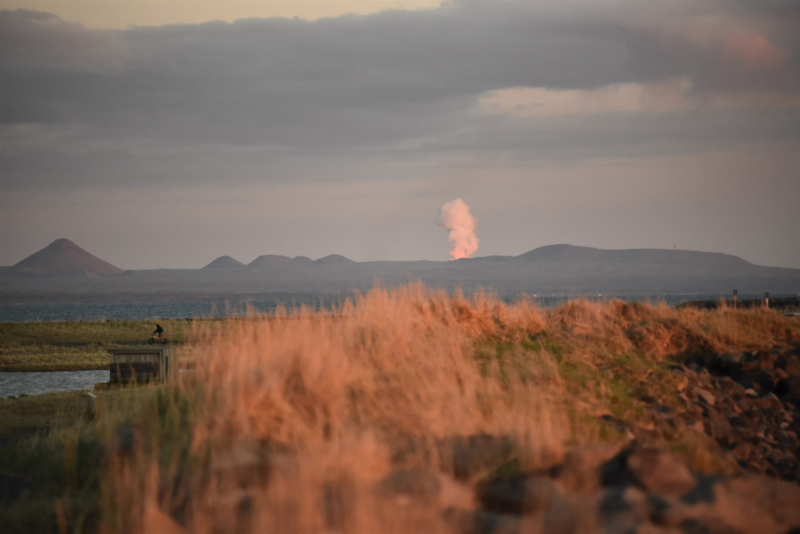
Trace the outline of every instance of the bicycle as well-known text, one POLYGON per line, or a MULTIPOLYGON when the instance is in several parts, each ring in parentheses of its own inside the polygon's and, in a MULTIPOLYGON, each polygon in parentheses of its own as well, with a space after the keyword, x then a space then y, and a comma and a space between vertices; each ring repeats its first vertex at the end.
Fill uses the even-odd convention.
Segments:
POLYGON ((149 338, 148 343, 152 345, 157 343, 158 341, 162 344, 166 344, 168 343, 167 339, 159 337, 153 336, 149 338))

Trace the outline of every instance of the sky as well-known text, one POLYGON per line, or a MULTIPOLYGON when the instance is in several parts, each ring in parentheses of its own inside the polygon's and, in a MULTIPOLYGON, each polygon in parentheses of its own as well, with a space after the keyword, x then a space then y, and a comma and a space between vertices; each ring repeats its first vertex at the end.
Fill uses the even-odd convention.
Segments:
POLYGON ((448 260, 448 232, 437 223, 441 206, 460 197, 477 218, 478 255, 517 255, 546 244, 565 243, 602 248, 675 248, 730 253, 757 264, 800 268, 800 25, 800 5, 795 1, 717 0, 470 0, 453 2, 138 0, 4 0, 0 18, 0 265, 12 265, 63 236, 119 268, 198 268, 225 254, 246 263, 263 254, 319 257, 336 253, 357 260, 448 260))

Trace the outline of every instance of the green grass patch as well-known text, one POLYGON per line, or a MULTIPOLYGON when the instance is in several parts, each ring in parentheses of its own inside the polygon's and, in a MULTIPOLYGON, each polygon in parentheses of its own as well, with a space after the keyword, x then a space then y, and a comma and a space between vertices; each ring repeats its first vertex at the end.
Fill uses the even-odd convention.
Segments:
MULTIPOLYGON (((70 322, 0 323, 0 371, 51 371, 105 369, 111 364, 108 350, 138 343, 146 344, 155 327, 155 321, 77 321, 70 322)), ((193 327, 191 321, 175 320, 159 321, 165 331, 164 336, 171 342, 185 342, 191 334, 193 327)))
POLYGON ((13 437, 28 436, 58 426, 68 426, 78 421, 85 413, 87 403, 85 394, 80 392, 46 394, 10 399, 0 399, 0 439, 8 440, 13 437))
POLYGON ((96 409, 92 417, 88 413, 86 393, 76 392, 49 394, 0 400, 0 474, 13 477, 23 485, 22 494, 10 505, 0 506, 0 530, 4 533, 61 532, 58 517, 62 518, 68 532, 96 532, 101 515, 104 461, 113 447, 121 424, 130 423, 146 427, 145 435, 157 436, 165 464, 175 458, 186 459, 188 455, 191 421, 188 403, 173 390, 163 386, 123 388, 97 392, 96 409))
POLYGON ((0 371, 53 371, 76 370, 108 369, 110 364, 110 356, 107 351, 114 346, 94 345, 79 347, 44 345, 35 346, 30 345, 24 346, 8 347, 4 346, 0 347, 0 371))
MULTIPOLYGON (((100 343, 106 345, 124 342, 141 342, 146 343, 155 328, 156 321, 76 321, 69 322, 0 323, 0 346, 7 347, 38 345, 93 344, 100 343)), ((166 338, 172 341, 185 341, 192 329, 192 321, 174 320, 159 320, 159 324, 164 328, 166 338)))

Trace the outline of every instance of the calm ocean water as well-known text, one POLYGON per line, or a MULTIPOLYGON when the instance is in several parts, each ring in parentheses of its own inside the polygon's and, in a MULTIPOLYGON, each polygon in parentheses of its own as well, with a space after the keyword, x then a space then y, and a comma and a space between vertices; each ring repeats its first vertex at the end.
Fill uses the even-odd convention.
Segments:
POLYGON ((141 303, 123 303, 29 304, 0 305, 0 322, 9 322, 119 320, 145 321, 161 319, 220 318, 245 315, 250 309, 258 313, 272 314, 280 304, 289 309, 303 305, 317 309, 335 307, 341 299, 301 297, 283 300, 251 300, 235 302, 221 300, 185 302, 141 303))
POLYGON ((62 371, 40 372, 0 372, 0 399, 23 394, 28 395, 92 389, 96 383, 109 382, 110 370, 90 370, 88 371, 62 371))
MULTIPOLYGON (((319 297, 301 296, 282 300, 210 301, 148 303, 117 303, 111 304, 89 303, 61 304, 24 304, 0 305, 0 322, 7 322, 121 320, 188 319, 195 318, 218 318, 243 315, 250 309, 260 313, 272 314, 280 304, 289 309, 303 305, 318 309, 329 309, 342 303, 345 297, 319 297)), ((717 294, 706 295, 652 295, 620 296, 604 295, 582 296, 594 300, 605 300, 616 298, 627 301, 640 301, 652 303, 664 302, 668 305, 673 306, 690 300, 717 300, 724 296, 717 294)), ((531 297, 542 308, 551 308, 577 296, 564 296, 531 297)), ((504 297, 505 302, 513 302, 520 297, 504 297)), ((744 299, 757 296, 740 295, 739 298, 744 299)))

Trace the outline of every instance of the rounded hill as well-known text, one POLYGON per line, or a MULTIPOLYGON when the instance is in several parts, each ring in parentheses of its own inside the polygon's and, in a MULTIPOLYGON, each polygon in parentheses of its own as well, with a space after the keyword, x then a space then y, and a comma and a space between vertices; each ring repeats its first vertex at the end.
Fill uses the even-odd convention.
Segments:
POLYGON ((206 266, 201 269, 205 270, 235 269, 243 268, 244 264, 235 259, 230 256, 222 256, 214 260, 206 266))
POLYGON ((344 265, 355 264, 356 262, 345 257, 337 254, 333 254, 316 260, 315 259, 314 263, 320 265, 344 265))

